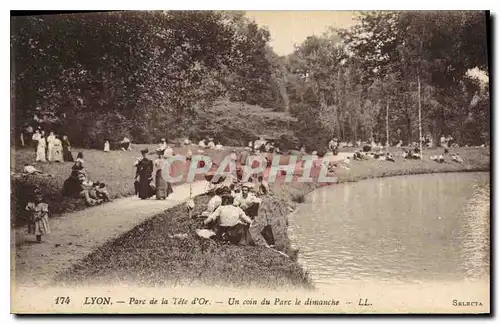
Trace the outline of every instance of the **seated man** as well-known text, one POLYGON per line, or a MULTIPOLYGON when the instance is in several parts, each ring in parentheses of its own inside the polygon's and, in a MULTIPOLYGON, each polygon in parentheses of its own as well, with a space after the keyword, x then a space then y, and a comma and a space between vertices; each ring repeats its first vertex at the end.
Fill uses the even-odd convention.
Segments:
POLYGON ((206 210, 202 212, 201 216, 205 216, 207 217, 211 215, 222 203, 222 199, 221 196, 224 191, 224 188, 216 188, 215 191, 214 195, 209 201, 207 204, 207 208, 206 210))
POLYGON ((234 200, 234 206, 240 207, 252 220, 257 216, 259 207, 262 200, 258 198, 252 193, 250 193, 250 189, 251 185, 247 183, 242 186, 241 193, 237 194, 234 200))
POLYGON ((216 222, 215 227, 216 237, 224 241, 228 241, 234 244, 238 244, 241 242, 246 242, 247 230, 246 224, 252 224, 252 220, 248 217, 242 209, 233 205, 233 197, 225 194, 222 198, 222 205, 213 212, 203 223, 206 225, 212 222, 216 222))

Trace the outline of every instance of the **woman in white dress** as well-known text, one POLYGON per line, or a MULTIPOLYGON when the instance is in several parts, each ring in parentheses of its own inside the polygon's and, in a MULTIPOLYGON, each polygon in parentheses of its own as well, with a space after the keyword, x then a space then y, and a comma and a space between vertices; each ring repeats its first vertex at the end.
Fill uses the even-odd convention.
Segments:
POLYGON ((36 157, 36 161, 45 162, 46 162, 46 141, 45 137, 41 137, 38 141, 37 152, 36 157))
POLYGON ((104 152, 109 152, 110 150, 110 144, 108 140, 106 140, 104 144, 104 152))
POLYGON ((55 135, 53 142, 53 151, 52 160, 55 162, 62 162, 63 160, 63 149, 61 140, 56 136, 55 135))
POLYGON ((47 159, 50 163, 53 159, 54 149, 54 143, 55 137, 54 132, 50 132, 50 133, 46 140, 47 142, 48 151, 47 152, 47 159))
POLYGON ((164 156, 165 158, 172 157, 174 152, 173 151, 172 147, 171 146, 167 144, 164 150, 164 156))

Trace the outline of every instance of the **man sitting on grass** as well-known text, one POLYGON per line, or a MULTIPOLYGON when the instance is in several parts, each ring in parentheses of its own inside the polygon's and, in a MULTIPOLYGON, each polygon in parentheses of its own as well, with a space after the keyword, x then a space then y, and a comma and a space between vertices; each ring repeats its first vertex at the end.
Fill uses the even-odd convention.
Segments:
POLYGON ((251 219, 254 219, 258 214, 259 207, 262 200, 258 198, 252 193, 250 193, 250 188, 253 187, 253 184, 247 183, 242 186, 241 193, 237 194, 234 200, 234 205, 241 208, 251 219))
POLYGON ((224 191, 225 191, 224 188, 216 188, 214 192, 214 196, 211 198, 207 204, 207 209, 200 214, 203 216, 210 216, 222 203, 222 199, 221 197, 224 191))
POLYGON ((216 237, 223 241, 228 241, 233 244, 240 244, 240 242, 246 242, 248 229, 246 224, 252 224, 252 220, 248 217, 242 209, 233 205, 233 197, 229 195, 224 195, 222 198, 222 205, 215 210, 204 222, 205 226, 211 223, 215 229, 216 237))

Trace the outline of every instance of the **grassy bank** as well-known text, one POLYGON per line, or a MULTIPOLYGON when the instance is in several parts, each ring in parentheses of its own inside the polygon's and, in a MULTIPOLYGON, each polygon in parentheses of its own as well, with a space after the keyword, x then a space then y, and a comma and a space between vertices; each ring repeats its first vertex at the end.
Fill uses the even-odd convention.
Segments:
MULTIPOLYGON (((268 249, 248 246, 243 247, 224 245, 197 237, 194 230, 202 227, 200 222, 189 219, 185 204, 154 217, 113 241, 107 243, 54 281, 60 284, 124 283, 131 282, 147 286, 180 285, 200 283, 214 285, 277 287, 291 286, 311 288, 312 284, 308 275, 295 261, 268 249)), ((426 151, 427 158, 422 161, 397 158, 396 162, 372 160, 352 163, 350 170, 337 169, 338 182, 347 182, 370 178, 423 173, 471 171, 488 171, 490 166, 489 149, 457 149, 465 160, 465 164, 450 162, 441 164, 428 160, 428 156, 440 151, 426 151)), ((293 210, 306 194, 321 185, 317 183, 293 183, 273 185, 273 195, 265 197, 260 211, 279 219, 293 210)), ((196 197, 196 214, 204 209, 209 198, 205 196, 196 197)))
MULTIPOLYGON (((228 245, 198 237, 195 233, 195 229, 203 227, 201 221, 189 218, 185 205, 180 205, 154 217, 113 241, 109 242, 54 280, 55 284, 85 285, 90 284, 117 284, 131 282, 144 286, 186 285, 200 283, 215 286, 219 285, 275 287, 292 286, 312 287, 307 274, 295 261, 266 248, 228 245)), ((268 208, 272 206, 274 212, 289 213, 289 203, 276 197, 265 197, 265 203, 268 208)), ((195 198, 196 207, 193 214, 202 213, 210 197, 204 195, 195 198)))

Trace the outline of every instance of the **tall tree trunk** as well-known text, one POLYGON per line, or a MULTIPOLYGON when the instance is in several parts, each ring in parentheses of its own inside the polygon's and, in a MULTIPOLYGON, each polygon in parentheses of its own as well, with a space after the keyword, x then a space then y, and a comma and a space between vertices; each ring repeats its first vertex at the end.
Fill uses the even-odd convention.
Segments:
MULTIPOLYGON (((14 126, 12 127, 11 128, 11 145, 15 147, 16 137, 16 126, 20 126, 20 125, 16 123, 15 113, 16 109, 14 108, 16 108, 15 103, 16 105, 16 93, 15 89, 16 85, 15 62, 15 58, 13 49, 11 44, 10 56, 11 78, 11 87, 10 91, 11 103, 11 114, 10 112, 11 119, 10 123, 14 126)), ((11 23, 12 25, 12 20, 11 23)))
POLYGON ((411 118, 409 113, 407 111, 407 131, 408 141, 408 145, 412 143, 412 131, 411 118))
POLYGON ((289 113, 289 98, 286 89, 286 80, 284 79, 280 79, 282 80, 278 80, 278 82, 279 92, 282 98, 284 107, 284 111, 287 113, 289 113))
POLYGON ((386 145, 388 148, 390 144, 389 135, 389 100, 387 101, 386 110, 386 145))

